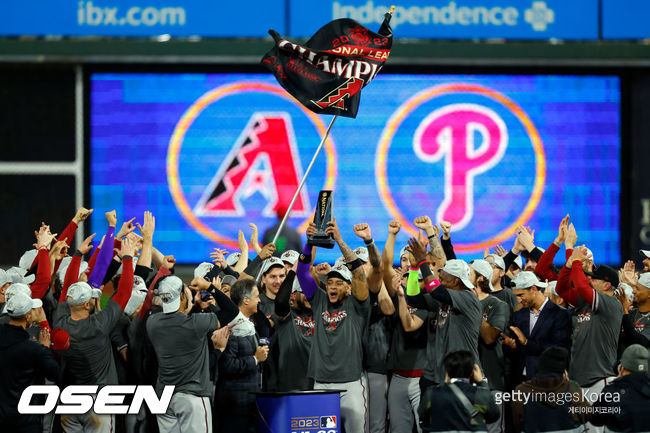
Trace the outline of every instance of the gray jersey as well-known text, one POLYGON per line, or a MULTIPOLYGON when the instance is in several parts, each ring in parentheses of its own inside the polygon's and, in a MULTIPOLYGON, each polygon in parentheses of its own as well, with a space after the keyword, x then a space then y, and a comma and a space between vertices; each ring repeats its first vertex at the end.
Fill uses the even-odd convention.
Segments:
POLYGON ((509 308, 509 312, 508 323, 510 323, 514 309, 518 303, 518 301, 511 288, 503 288, 502 290, 490 293, 491 295, 506 303, 509 308))
POLYGON ((298 311, 292 308, 289 316, 284 320, 274 319, 277 338, 278 359, 278 391, 303 390, 309 389, 309 383, 307 371, 314 332, 315 324, 311 310, 298 315, 298 311))
MULTIPOLYGON (((486 345, 480 337, 478 346, 480 361, 489 385, 491 389, 504 391, 505 387, 505 371, 503 351, 501 341, 497 340, 494 344, 486 345)), ((506 328, 510 315, 510 307, 506 303, 491 295, 480 301, 483 314, 482 318, 495 328, 503 332, 506 328)))
POLYGON ((60 352, 65 364, 65 381, 71 384, 100 385, 119 384, 111 346, 110 334, 122 313, 122 309, 118 303, 110 299, 104 309, 92 314, 88 318, 80 320, 72 320, 67 300, 59 304, 54 317, 54 327, 64 329, 70 335, 70 349, 60 352))
POLYGON ((572 316, 573 328, 573 340, 569 376, 583 386, 588 386, 600 379, 615 375, 614 370, 617 357, 617 349, 623 313, 622 306, 616 297, 604 295, 594 292, 594 309, 586 302, 582 298, 578 298, 578 305, 572 316))
POLYGON ((396 312, 393 318, 394 323, 391 343, 388 360, 388 369, 392 371, 404 371, 423 370, 426 363, 426 357, 428 321, 430 314, 427 310, 412 307, 407 304, 408 312, 414 315, 421 319, 424 323, 418 330, 411 332, 406 332, 403 327, 399 314, 399 309, 398 298, 396 294, 393 298, 396 312))
POLYGON ((258 306, 258 310, 262 312, 267 318, 267 319, 271 319, 274 314, 275 308, 275 303, 274 299, 270 299, 266 294, 261 292, 259 296, 260 296, 260 302, 258 306))
POLYGON ((437 383, 443 383, 445 376, 443 361, 444 356, 450 352, 460 350, 468 350, 473 354, 475 361, 479 364, 478 347, 479 334, 482 322, 482 310, 477 296, 469 290, 451 290, 441 287, 435 290, 447 290, 452 300, 452 305, 441 305, 438 314, 435 341, 435 350, 432 358, 428 359, 430 366, 422 373, 427 379, 437 383))
POLYGON ((650 341, 650 312, 642 313, 636 308, 632 308, 629 313, 629 316, 633 324, 636 331, 650 341))
POLYGON ((156 385, 157 392, 161 392, 165 385, 175 385, 175 393, 185 393, 203 397, 211 397, 211 387, 209 367, 209 355, 207 334, 217 328, 218 322, 216 315, 212 314, 194 314, 189 316, 181 312, 167 314, 163 313, 151 315, 146 322, 147 334, 155 351, 158 362, 158 379, 156 385))
POLYGON ((362 340, 369 315, 370 299, 361 302, 351 295, 339 306, 335 306, 330 303, 326 293, 318 289, 310 302, 316 323, 315 332, 309 363, 309 376, 318 382, 331 383, 341 383, 359 380, 362 372, 362 359, 363 355, 362 340))

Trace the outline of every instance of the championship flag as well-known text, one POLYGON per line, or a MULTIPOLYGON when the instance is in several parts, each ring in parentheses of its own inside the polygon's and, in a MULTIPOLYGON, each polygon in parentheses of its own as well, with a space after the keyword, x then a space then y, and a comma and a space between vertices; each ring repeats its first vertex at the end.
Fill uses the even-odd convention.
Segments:
POLYGON ((320 28, 304 46, 299 45, 281 37, 273 30, 268 31, 276 42, 274 47, 263 57, 261 63, 271 71, 284 89, 309 109, 319 114, 331 114, 354 118, 356 117, 360 100, 361 89, 369 83, 382 68, 389 56, 393 39, 392 30, 389 24, 391 14, 387 13, 377 34, 349 18, 337 19, 320 28))

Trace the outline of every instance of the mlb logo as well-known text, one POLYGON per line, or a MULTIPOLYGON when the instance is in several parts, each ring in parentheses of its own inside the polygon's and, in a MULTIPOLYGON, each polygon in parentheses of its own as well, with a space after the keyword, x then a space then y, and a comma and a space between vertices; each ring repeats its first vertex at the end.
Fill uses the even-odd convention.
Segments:
POLYGON ((320 417, 320 427, 323 428, 336 428, 337 426, 337 421, 336 416, 322 416, 324 417, 320 417))

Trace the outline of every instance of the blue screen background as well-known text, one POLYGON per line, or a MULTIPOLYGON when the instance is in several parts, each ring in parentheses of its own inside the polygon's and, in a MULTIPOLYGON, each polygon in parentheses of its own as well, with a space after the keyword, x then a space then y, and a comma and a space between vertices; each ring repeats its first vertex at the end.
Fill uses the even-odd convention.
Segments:
MULTIPOLYGON (((546 176, 541 199, 527 225, 535 230, 536 244, 544 249, 556 238, 558 221, 569 212, 579 234, 578 244, 586 243, 593 250, 596 263, 620 263, 619 231, 620 157, 620 79, 610 76, 484 75, 380 75, 363 90, 357 119, 338 118, 331 133, 336 155, 336 179, 334 189, 334 210, 344 238, 352 248, 363 244, 352 232, 353 223, 369 222, 380 250, 386 237, 388 221, 393 218, 379 192, 377 181, 377 148, 388 121, 409 98, 433 86, 456 83, 477 84, 505 95, 526 113, 539 133, 545 154, 546 176)), ((277 84, 270 74, 136 74, 98 73, 91 76, 90 113, 90 162, 92 215, 90 227, 100 235, 107 228, 103 212, 115 208, 120 219, 135 217, 141 222, 144 210, 151 210, 156 217, 155 246, 165 254, 173 254, 179 263, 195 263, 208 260, 210 251, 219 245, 195 230, 178 209, 171 194, 167 173, 168 154, 171 136, 184 113, 207 91, 236 82, 277 84)), ((398 126, 388 149, 387 183, 396 206, 408 221, 426 213, 433 218, 444 197, 444 158, 434 164, 420 160, 413 151, 413 136, 417 127, 429 113, 447 104, 468 103, 485 106, 498 114, 506 124, 509 140, 504 156, 494 167, 476 176, 474 183, 474 214, 466 227, 451 234, 454 244, 479 243, 510 227, 526 206, 535 182, 535 155, 525 128, 514 114, 492 98, 474 94, 446 94, 421 103, 398 126)), ((300 107, 290 100, 265 92, 230 93, 202 110, 188 129, 179 154, 178 170, 182 193, 191 209, 196 205, 254 113, 288 113, 303 173, 320 141, 319 132, 300 107)), ((200 221, 223 237, 235 240, 240 229, 249 237, 248 222, 256 223, 261 232, 276 222, 275 216, 262 214, 269 201, 259 192, 240 202, 246 215, 234 217, 199 217, 200 221)), ((314 208, 318 192, 325 183, 327 157, 321 152, 305 186, 310 208, 314 208)), ((317 261, 333 261, 341 254, 336 250, 319 250, 317 261)), ((471 259, 482 256, 482 248, 459 253, 460 258, 471 259)), ((405 245, 408 235, 404 229, 398 235, 396 250, 405 245)), ((291 217, 290 225, 297 228, 308 216, 291 217)), ((512 235, 502 244, 507 250, 513 245, 512 235)), ((332 118, 321 116, 324 125, 332 118)))

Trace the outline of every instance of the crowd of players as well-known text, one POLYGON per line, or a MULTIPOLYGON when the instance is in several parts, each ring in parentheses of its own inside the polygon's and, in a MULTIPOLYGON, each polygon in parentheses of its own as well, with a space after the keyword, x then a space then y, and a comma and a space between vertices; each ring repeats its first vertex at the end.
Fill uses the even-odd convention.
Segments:
MULTIPOLYGON (((396 237, 402 226, 391 220, 382 253, 378 250, 368 224, 354 225, 355 241, 363 246, 353 249, 342 238, 335 219, 326 228, 343 255, 332 265, 317 261, 317 249, 307 244, 300 250, 279 251, 274 244, 259 245, 256 226, 249 242, 240 231, 238 253, 215 249, 209 261, 196 267, 193 279, 184 283, 175 273, 174 258, 155 249, 155 216, 145 212, 142 226, 126 220, 119 230, 115 211, 105 213, 109 228, 93 252, 93 233, 74 251, 70 248, 78 226, 93 211, 82 208, 59 236, 43 223, 37 232, 35 246, 21 257, 18 265, 0 273, 0 432, 146 432, 255 432, 257 412, 254 392, 323 389, 342 390, 339 428, 348 433, 406 433, 428 431, 603 431, 650 431, 650 378, 647 373, 650 341, 650 251, 641 251, 644 269, 638 273, 630 260, 619 270, 594 263, 594 254, 585 246, 577 246, 578 236, 567 215, 559 224, 557 239, 545 250, 535 245, 533 229, 519 226, 510 251, 497 246, 469 264, 455 257, 448 223, 433 224, 427 215, 413 220, 420 233, 401 248, 395 265, 396 237), (67 385, 154 385, 159 393, 167 384, 176 386, 166 414, 152 415, 144 408, 137 414, 113 416, 93 413, 39 416, 18 414, 19 399, 26 386, 44 383, 67 385), (565 258, 556 257, 564 244, 565 258), (257 253, 249 260, 249 245, 257 253)), ((317 232, 311 223, 307 235, 317 232)))

